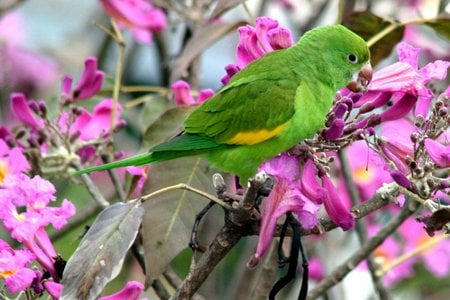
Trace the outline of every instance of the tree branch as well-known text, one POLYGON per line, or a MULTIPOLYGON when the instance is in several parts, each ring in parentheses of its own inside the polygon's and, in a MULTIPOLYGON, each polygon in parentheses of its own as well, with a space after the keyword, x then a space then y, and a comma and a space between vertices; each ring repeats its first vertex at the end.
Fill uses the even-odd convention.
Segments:
POLYGON ((314 289, 311 290, 307 298, 309 300, 315 299, 324 294, 329 289, 338 283, 364 259, 379 246, 383 243, 386 238, 390 235, 409 217, 417 210, 418 206, 416 202, 408 201, 398 215, 392 219, 373 237, 368 241, 346 261, 335 269, 332 273, 317 284, 314 289))
MULTIPOLYGON (((344 149, 341 149, 338 153, 339 160, 341 164, 341 169, 344 180, 352 205, 355 206, 361 202, 360 196, 355 183, 352 176, 350 166, 344 149)), ((376 268, 373 255, 369 254, 366 259, 371 277, 376 291, 380 299, 381 300, 387 300, 390 298, 389 294, 387 290, 383 284, 382 280, 375 274, 376 268)), ((362 245, 367 242, 368 238, 368 233, 367 226, 364 220, 360 220, 359 222, 356 222, 355 230, 358 237, 359 243, 362 245)))

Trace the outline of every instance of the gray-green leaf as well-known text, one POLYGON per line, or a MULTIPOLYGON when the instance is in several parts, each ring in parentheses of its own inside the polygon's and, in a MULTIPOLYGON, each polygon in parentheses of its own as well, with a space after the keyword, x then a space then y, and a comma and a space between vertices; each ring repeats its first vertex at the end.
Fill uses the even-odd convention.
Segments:
POLYGON ((120 271, 127 252, 133 243, 137 234, 142 220, 143 210, 141 203, 138 201, 123 203, 117 203, 107 208, 101 212, 93 224, 80 243, 78 247, 67 263, 63 276, 62 282, 64 286, 62 294, 60 299, 96 299, 103 290, 107 283, 117 276, 120 271))

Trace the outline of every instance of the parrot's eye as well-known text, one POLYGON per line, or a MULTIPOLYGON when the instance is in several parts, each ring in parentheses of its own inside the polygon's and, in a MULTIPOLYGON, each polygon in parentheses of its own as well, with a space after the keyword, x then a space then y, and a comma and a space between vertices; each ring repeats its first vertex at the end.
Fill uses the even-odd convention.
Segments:
POLYGON ((349 54, 347 57, 348 61, 353 64, 356 64, 358 61, 358 59, 356 55, 354 54, 349 54))

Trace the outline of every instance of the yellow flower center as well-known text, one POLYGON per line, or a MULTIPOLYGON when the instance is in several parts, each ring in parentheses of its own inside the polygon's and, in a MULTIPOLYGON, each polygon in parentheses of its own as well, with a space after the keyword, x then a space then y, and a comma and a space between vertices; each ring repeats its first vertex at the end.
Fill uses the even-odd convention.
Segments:
POLYGON ((3 183, 5 177, 7 176, 8 172, 8 166, 5 161, 0 160, 0 184, 3 183))
POLYGON ((15 274, 16 272, 16 270, 5 270, 1 272, 0 273, 0 279, 5 279, 15 274))
POLYGON ((358 167, 353 170, 353 173, 356 181, 360 183, 369 183, 373 180, 374 176, 375 175, 373 171, 369 169, 366 169, 366 167, 358 167))
POLYGON ((12 212, 14 217, 18 220, 21 221, 23 221, 27 218, 23 215, 16 212, 18 211, 13 210, 15 211, 12 212))

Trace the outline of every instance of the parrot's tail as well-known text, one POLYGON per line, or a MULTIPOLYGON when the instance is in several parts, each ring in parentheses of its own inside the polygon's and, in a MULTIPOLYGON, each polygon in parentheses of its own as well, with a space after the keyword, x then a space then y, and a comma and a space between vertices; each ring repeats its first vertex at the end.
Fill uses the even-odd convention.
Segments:
POLYGON ((139 154, 122 160, 112 162, 97 166, 87 168, 71 173, 71 175, 76 176, 97 171, 102 171, 116 168, 120 167, 133 166, 139 166, 151 163, 152 162, 158 161, 158 159, 154 159, 152 153, 146 153, 139 154))
POLYGON ((165 161, 183 157, 201 155, 210 151, 224 148, 229 146, 222 144, 217 144, 213 138, 186 134, 183 134, 156 146, 151 149, 150 152, 143 153, 121 160, 76 171, 71 174, 75 176, 96 171, 102 171, 120 167, 133 166, 140 166, 151 163, 165 161))

